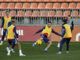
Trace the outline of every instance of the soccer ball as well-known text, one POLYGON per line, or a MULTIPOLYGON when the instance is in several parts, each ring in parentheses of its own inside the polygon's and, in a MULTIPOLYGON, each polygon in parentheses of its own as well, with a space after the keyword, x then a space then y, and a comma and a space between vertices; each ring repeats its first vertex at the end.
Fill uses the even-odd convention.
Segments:
POLYGON ((42 43, 41 39, 40 41, 39 39, 37 42, 38 45, 41 45, 42 43))

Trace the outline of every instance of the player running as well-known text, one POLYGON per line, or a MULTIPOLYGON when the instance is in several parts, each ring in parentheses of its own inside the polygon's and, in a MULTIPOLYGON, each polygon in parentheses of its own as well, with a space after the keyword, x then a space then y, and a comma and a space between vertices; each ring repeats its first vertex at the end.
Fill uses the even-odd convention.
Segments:
POLYGON ((13 48, 14 50, 15 44, 16 44, 20 45, 18 46, 19 48, 19 56, 25 56, 22 52, 20 43, 18 41, 18 35, 16 31, 15 21, 12 21, 10 26, 8 27, 7 32, 7 38, 9 45, 9 49, 6 51, 8 51, 7 55, 10 56, 10 53, 13 48))
POLYGON ((0 45, 2 45, 7 32, 7 25, 10 20, 11 22, 11 16, 10 18, 9 13, 10 12, 6 11, 6 17, 5 15, 2 19, 2 23, 1 28, 3 31, 3 33, 0 45))
POLYGON ((69 24, 67 24, 67 18, 66 18, 64 19, 63 19, 62 32, 62 39, 60 43, 60 46, 58 54, 61 54, 62 52, 62 48, 64 43, 66 42, 67 47, 66 48, 67 52, 65 53, 69 53, 69 44, 72 37, 71 28, 69 24))
POLYGON ((51 22, 48 22, 48 25, 47 25, 40 30, 35 33, 36 34, 41 32, 40 39, 37 40, 33 45, 33 47, 36 45, 38 40, 45 41, 43 42, 48 43, 47 47, 43 50, 46 52, 47 52, 49 47, 51 46, 52 42, 53 41, 49 40, 49 38, 51 35, 51 33, 55 33, 57 35, 61 36, 59 33, 55 32, 52 28, 51 22))

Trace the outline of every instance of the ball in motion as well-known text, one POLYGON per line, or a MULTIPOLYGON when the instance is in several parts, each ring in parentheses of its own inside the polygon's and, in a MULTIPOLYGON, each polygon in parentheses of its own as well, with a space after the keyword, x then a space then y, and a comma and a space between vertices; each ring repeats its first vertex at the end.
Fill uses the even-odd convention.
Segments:
POLYGON ((37 42, 38 45, 41 45, 42 43, 41 39, 40 41, 39 39, 37 42))

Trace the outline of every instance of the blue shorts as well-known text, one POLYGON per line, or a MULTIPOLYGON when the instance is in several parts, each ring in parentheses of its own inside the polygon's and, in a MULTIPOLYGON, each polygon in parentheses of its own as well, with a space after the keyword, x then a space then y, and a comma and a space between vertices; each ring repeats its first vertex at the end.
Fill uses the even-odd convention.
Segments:
POLYGON ((11 40, 8 40, 8 42, 11 46, 11 44, 15 44, 15 39, 11 40))
POLYGON ((40 37, 43 38, 44 42, 47 43, 48 43, 49 39, 43 34, 41 34, 40 37))

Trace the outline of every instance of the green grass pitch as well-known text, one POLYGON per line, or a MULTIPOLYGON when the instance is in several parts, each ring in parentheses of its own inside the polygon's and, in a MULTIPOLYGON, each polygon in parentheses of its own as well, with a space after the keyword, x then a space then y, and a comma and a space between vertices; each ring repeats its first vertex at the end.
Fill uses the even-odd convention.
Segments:
POLYGON ((53 42, 52 46, 51 46, 46 54, 44 51, 44 49, 46 46, 44 42, 41 46, 38 46, 38 45, 33 48, 32 46, 33 42, 20 42, 22 45, 22 49, 24 54, 26 54, 26 56, 24 57, 20 57, 18 54, 18 50, 16 45, 15 49, 15 53, 13 53, 15 54, 11 53, 11 56, 7 56, 6 53, 7 55, 6 48, 8 45, 7 41, 6 43, 5 41, 4 45, 0 46, 0 60, 80 60, 80 43, 70 43, 70 53, 68 54, 66 54, 66 44, 63 45, 63 51, 61 55, 58 55, 57 53, 59 49, 58 47, 57 49, 57 42, 53 42))

